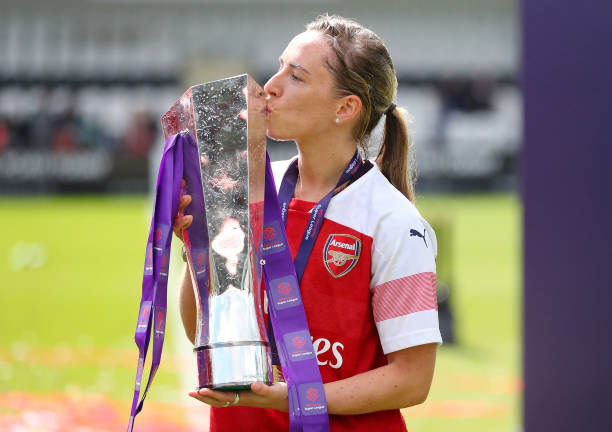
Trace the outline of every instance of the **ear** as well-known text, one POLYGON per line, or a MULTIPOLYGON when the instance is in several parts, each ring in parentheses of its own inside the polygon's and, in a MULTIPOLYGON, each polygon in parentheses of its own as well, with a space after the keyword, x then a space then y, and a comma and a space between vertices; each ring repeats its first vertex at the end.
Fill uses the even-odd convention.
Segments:
POLYGON ((357 118, 362 108, 362 100, 357 96, 352 94, 342 97, 340 100, 340 104, 337 109, 336 114, 336 118, 340 119, 342 123, 357 118))

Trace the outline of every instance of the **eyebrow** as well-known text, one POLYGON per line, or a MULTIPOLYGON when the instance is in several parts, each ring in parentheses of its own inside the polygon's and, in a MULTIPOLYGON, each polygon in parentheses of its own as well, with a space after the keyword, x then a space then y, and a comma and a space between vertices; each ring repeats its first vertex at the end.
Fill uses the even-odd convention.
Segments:
MULTIPOLYGON (((310 72, 305 68, 299 64, 294 62, 290 62, 289 65, 289 66, 300 70, 305 72, 306 73, 310 74, 310 72)), ((282 58, 279 57, 279 63, 282 63, 282 58)))

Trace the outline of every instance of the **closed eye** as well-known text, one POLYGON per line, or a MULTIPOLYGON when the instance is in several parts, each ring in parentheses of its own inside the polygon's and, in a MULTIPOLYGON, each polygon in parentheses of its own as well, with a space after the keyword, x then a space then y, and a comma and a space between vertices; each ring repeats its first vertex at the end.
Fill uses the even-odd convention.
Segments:
MULTIPOLYGON (((307 74, 310 74, 310 72, 300 64, 294 62, 290 62, 289 64, 288 62, 288 67, 292 68, 294 70, 298 70, 307 74)), ((283 58, 279 58, 279 67, 278 71, 279 71, 283 68, 284 64, 283 58)), ((292 72, 291 77, 291 78, 297 81, 304 81, 292 72)))

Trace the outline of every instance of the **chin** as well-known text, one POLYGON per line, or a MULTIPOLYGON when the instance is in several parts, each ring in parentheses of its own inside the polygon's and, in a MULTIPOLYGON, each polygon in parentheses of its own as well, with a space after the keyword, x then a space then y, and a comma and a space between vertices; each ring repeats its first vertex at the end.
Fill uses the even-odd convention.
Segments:
POLYGON ((272 129, 274 128, 268 127, 266 133, 266 135, 270 138, 274 140, 283 141, 295 140, 295 139, 294 135, 288 134, 281 131, 276 130, 272 129))

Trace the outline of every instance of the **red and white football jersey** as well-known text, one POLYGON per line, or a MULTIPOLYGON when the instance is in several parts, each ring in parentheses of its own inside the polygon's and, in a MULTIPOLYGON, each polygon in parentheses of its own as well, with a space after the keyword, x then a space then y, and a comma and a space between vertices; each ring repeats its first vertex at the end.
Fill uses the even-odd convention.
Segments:
MULTIPOLYGON (((371 169, 332 198, 305 270, 300 286, 303 301, 323 382, 341 380, 386 364, 386 354, 417 345, 442 342, 438 324, 435 274, 436 240, 434 232, 412 203, 390 184, 375 164, 371 169)), ((211 431, 288 431, 288 414, 277 411, 243 407, 211 409, 211 431)), ((406 431, 399 409, 360 415, 330 415, 331 431, 406 431)), ((287 235, 292 255, 296 255, 314 203, 292 199, 287 218, 287 235)), ((278 188, 290 160, 273 164, 275 180, 278 188)))

